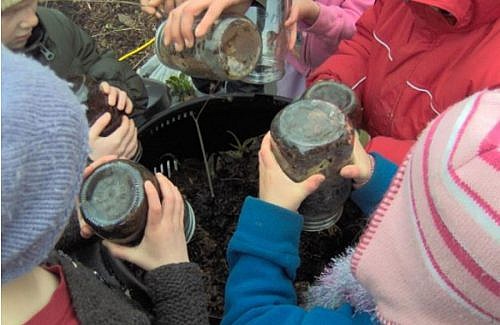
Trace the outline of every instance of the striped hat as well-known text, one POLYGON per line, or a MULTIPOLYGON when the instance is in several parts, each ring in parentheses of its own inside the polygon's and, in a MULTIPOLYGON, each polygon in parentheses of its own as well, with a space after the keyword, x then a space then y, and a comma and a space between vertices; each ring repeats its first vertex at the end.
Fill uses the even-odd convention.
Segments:
POLYGON ((500 89, 478 93, 453 106, 429 125, 413 148, 411 156, 400 169, 382 202, 377 209, 354 254, 351 265, 353 273, 374 298, 378 317, 383 323, 414 324, 483 324, 500 323, 500 89))

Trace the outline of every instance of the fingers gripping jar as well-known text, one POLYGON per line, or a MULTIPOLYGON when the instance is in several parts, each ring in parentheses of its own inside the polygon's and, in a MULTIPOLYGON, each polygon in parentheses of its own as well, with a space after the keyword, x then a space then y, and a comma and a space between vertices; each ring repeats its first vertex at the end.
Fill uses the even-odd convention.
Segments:
POLYGON ((255 68, 261 52, 262 44, 261 37, 254 23, 244 16, 228 15, 221 17, 204 37, 196 39, 193 48, 185 48, 182 52, 177 52, 173 44, 165 46, 163 41, 165 21, 158 27, 156 35, 155 52, 159 60, 164 64, 174 69, 180 70, 188 75, 195 77, 214 80, 241 80, 255 68))
MULTIPOLYGON (((148 180, 152 182, 161 197, 160 188, 155 176, 143 166, 128 160, 117 159, 101 165, 84 181, 80 194, 80 209, 84 220, 100 237, 119 244, 136 245, 142 240, 147 221, 148 207, 147 199, 143 183, 148 180)), ((187 243, 191 239, 194 233, 195 225, 194 211, 188 201, 184 200, 184 229, 187 243)))
POLYGON ((271 124, 271 148, 282 170, 295 182, 300 182, 317 173, 325 174, 325 180, 316 191, 304 200, 299 209, 304 218, 304 231, 318 231, 329 228, 338 221, 343 211, 343 206, 350 194, 351 182, 343 178, 339 174, 340 169, 349 163, 353 148, 354 131, 349 121, 341 111, 334 105, 328 102, 320 100, 300 100, 289 105, 277 114, 271 124))

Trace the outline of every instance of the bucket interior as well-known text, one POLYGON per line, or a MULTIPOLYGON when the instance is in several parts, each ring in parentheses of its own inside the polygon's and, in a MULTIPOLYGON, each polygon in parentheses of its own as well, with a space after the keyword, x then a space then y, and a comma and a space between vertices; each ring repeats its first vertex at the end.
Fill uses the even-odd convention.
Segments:
POLYGON ((207 156, 212 153, 231 149, 231 143, 235 142, 233 134, 241 141, 265 133, 269 128, 273 117, 290 102, 286 99, 278 96, 254 94, 226 95, 210 97, 202 97, 174 107, 154 116, 150 121, 142 126, 139 131, 139 138, 143 148, 143 156, 139 162, 151 170, 160 170, 160 164, 168 157, 174 156, 180 160, 187 158, 203 159, 197 128, 193 119, 199 115, 198 122, 207 156))

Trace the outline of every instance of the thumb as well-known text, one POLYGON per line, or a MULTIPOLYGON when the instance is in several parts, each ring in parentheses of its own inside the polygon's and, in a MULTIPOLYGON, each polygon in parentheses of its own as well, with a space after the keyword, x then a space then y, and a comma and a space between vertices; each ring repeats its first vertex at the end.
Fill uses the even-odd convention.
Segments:
POLYGON ((111 120, 111 115, 108 111, 98 118, 90 128, 89 131, 89 137, 93 139, 97 138, 102 132, 104 130, 111 120))
POLYGON ((316 174, 311 176, 307 179, 304 182, 305 187, 304 188, 307 195, 307 196, 316 191, 325 179, 325 176, 321 174, 316 174))
POLYGON ((132 262, 135 251, 135 247, 128 247, 116 244, 111 242, 105 239, 102 243, 108 250, 111 254, 113 256, 120 259, 125 260, 132 262))
POLYGON ((351 179, 355 179, 360 177, 361 172, 359 167, 355 165, 347 165, 340 170, 340 175, 345 178, 351 179))

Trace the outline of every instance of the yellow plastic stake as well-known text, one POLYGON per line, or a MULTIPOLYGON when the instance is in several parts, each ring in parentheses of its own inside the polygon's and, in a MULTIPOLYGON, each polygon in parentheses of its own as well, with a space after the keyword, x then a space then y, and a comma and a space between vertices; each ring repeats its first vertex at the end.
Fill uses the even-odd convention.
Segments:
POLYGON ((118 59, 120 62, 125 60, 143 50, 155 43, 155 37, 153 37, 153 38, 147 41, 147 42, 133 50, 125 54, 118 59))

